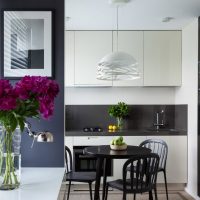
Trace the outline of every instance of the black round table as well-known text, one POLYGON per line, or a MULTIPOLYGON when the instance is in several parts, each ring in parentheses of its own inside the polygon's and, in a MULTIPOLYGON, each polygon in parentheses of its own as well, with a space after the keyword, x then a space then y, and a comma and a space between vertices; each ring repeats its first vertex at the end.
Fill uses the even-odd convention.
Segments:
POLYGON ((101 170, 103 166, 103 161, 104 163, 104 171, 103 186, 103 190, 102 199, 104 199, 105 195, 105 189, 107 177, 107 171, 106 173, 107 165, 107 160, 110 159, 127 159, 133 157, 131 156, 140 155, 144 155, 151 153, 151 150, 147 148, 136 146, 128 146, 126 150, 121 151, 111 150, 109 145, 103 145, 101 146, 95 146, 87 147, 84 149, 84 153, 88 155, 90 155, 97 158, 96 178, 95 189, 94 200, 99 200, 99 192, 101 176, 101 170))

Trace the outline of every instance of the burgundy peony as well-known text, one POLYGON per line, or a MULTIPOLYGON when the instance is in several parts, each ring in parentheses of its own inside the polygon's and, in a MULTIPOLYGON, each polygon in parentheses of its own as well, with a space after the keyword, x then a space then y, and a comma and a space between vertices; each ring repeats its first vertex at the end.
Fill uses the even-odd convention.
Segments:
POLYGON ((54 100, 57 95, 59 91, 59 87, 57 83, 53 80, 49 80, 47 77, 35 76, 26 76, 16 83, 15 88, 12 87, 8 80, 0 80, 0 110, 7 111, 15 109, 16 107, 19 108, 22 106, 23 102, 26 102, 26 105, 30 104, 36 101, 40 104, 39 105, 38 110, 35 111, 41 114, 41 115, 44 119, 48 119, 53 114, 54 106, 54 100))
POLYGON ((0 80, 0 110, 7 111, 9 111, 15 109, 17 104, 16 105, 16 100, 17 96, 15 92, 15 91, 12 86, 9 82, 8 80, 0 80))

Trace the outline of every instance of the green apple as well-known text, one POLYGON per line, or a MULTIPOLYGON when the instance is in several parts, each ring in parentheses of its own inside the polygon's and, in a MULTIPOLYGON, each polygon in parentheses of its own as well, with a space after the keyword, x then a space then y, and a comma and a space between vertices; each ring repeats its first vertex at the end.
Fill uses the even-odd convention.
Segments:
POLYGON ((112 145, 114 145, 115 140, 113 138, 112 141, 109 143, 112 145))
POLYGON ((123 137, 121 136, 120 135, 119 139, 122 143, 123 141, 123 137))

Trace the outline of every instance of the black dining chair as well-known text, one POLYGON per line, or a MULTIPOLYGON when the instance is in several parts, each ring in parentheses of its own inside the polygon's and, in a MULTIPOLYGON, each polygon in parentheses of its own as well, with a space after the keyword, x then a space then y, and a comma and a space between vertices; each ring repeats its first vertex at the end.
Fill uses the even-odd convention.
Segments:
POLYGON ((152 150, 152 153, 155 153, 159 155, 160 160, 158 170, 158 172, 163 172, 164 176, 165 186, 167 200, 168 200, 168 190, 167 185, 166 168, 166 164, 168 152, 168 146, 166 142, 160 139, 149 139, 144 141, 138 146, 148 148, 152 150))
POLYGON ((123 166, 123 169, 122 174, 123 178, 109 182, 107 182, 106 187, 106 191, 105 200, 107 200, 108 192, 109 187, 110 187, 123 191, 123 200, 126 200, 126 196, 130 193, 134 194, 134 200, 136 200, 136 194, 139 193, 149 192, 149 200, 153 200, 152 190, 155 190, 156 198, 157 199, 156 183, 158 166, 159 166, 159 157, 157 154, 151 153, 147 155, 140 155, 134 156, 126 161, 123 166))
POLYGON ((89 184, 90 198, 92 200, 92 181, 93 183, 96 179, 96 173, 94 172, 75 172, 73 171, 72 162, 72 155, 70 150, 66 145, 65 147, 65 154, 66 172, 66 181, 69 181, 68 192, 67 196, 67 200, 69 200, 70 190, 71 186, 71 182, 80 182, 87 183, 89 184))

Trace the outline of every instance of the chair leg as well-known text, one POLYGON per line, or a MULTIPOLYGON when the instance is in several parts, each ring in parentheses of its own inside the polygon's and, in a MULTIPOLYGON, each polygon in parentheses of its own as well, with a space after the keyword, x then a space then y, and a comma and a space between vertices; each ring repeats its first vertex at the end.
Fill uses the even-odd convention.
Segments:
POLYGON ((67 200, 69 200, 70 191, 71 185, 71 181, 69 181, 68 192, 67 196, 67 200))
POLYGON ((157 188, 156 185, 154 189, 155 195, 155 200, 158 200, 157 192, 157 188))
POLYGON ((90 199, 92 200, 93 199, 92 196, 92 184, 93 183, 89 182, 89 186, 90 194, 90 199))
POLYGON ((123 200, 126 200, 126 194, 127 193, 123 192, 123 200))
POLYGON ((165 184, 166 194, 167 200, 169 199, 168 196, 168 191, 167 184, 166 171, 164 169, 163 173, 164 173, 165 184))
MULTIPOLYGON (((106 185, 105 198, 105 200, 107 200, 108 192, 108 187, 110 186, 106 185)), ((104 199, 103 198, 103 200, 104 200, 104 199)))
POLYGON ((134 200, 136 200, 136 193, 134 193, 134 200))
POLYGON ((149 191, 149 200, 153 200, 153 198, 152 191, 149 191))

